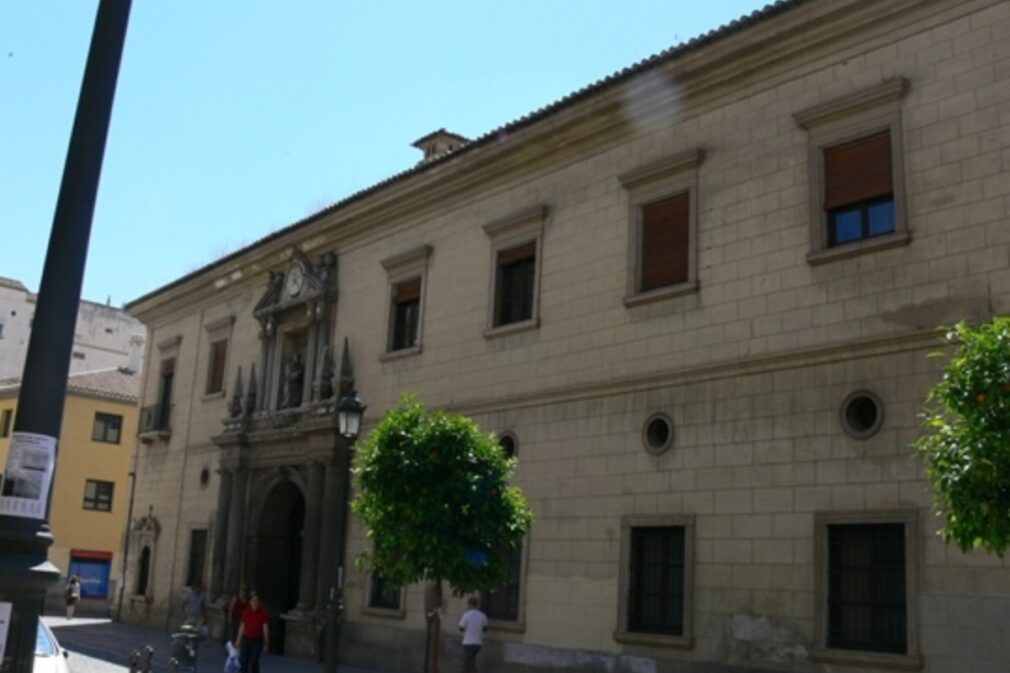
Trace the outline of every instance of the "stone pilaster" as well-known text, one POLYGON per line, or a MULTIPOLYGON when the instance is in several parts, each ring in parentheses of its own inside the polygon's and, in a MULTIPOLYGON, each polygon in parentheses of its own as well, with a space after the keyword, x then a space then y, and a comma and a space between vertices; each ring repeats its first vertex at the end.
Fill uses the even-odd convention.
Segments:
POLYGON ((210 590, 211 597, 215 598, 223 594, 228 524, 233 477, 232 473, 225 469, 219 470, 220 480, 214 529, 213 550, 213 563, 211 575, 210 590))
POLYGON ((229 506, 224 581, 224 590, 229 596, 238 590, 242 577, 242 569, 244 553, 243 544, 243 536, 246 518, 246 497, 249 479, 249 470, 243 466, 235 470, 231 492, 231 500, 229 506))
POLYGON ((303 530, 298 610, 309 613, 315 606, 318 580, 321 512, 324 486, 324 466, 317 462, 309 464, 308 475, 308 488, 304 529, 303 530))
POLYGON ((335 532, 336 525, 338 476, 335 464, 331 461, 324 465, 324 478, 321 514, 321 522, 317 587, 317 608, 320 612, 325 611, 335 573, 333 553, 336 545, 335 532))

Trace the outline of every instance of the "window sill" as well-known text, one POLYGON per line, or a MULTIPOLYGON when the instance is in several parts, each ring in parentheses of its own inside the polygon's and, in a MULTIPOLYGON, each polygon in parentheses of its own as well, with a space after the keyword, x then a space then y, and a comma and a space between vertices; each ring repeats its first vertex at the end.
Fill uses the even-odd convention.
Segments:
POLYGON ((225 398, 225 390, 215 392, 211 393, 206 393, 201 397, 202 401, 207 401, 221 399, 225 398))
POLYGON ((422 347, 420 344, 415 346, 400 349, 393 351, 388 351, 380 354, 379 359, 382 362, 392 361, 420 354, 422 351, 422 347))
POLYGON ((685 636, 650 634, 625 631, 615 631, 613 635, 615 640, 622 643, 643 645, 676 649, 692 649, 694 646, 694 640, 693 636, 685 636))
POLYGON ((405 609, 393 609, 365 606, 361 608, 361 614, 376 617, 391 619, 405 619, 405 609))
POLYGON ((488 339, 504 336, 520 332, 532 330, 539 328, 539 318, 533 318, 526 320, 490 328, 484 330, 484 337, 488 339))
POLYGON ((525 633, 526 629, 526 624, 522 621, 514 621, 495 619, 489 619, 488 624, 488 629, 494 631, 518 633, 525 633))
POLYGON ((696 293, 699 289, 699 283, 695 280, 674 285, 628 295, 623 298, 623 302, 626 307, 633 307, 641 305, 696 293))
POLYGON ((890 234, 866 239, 856 242, 811 252, 807 256, 807 263, 813 266, 892 248, 908 245, 912 239, 909 231, 901 231, 890 234))
POLYGON ((912 671, 921 670, 924 664, 922 654, 894 654, 821 648, 811 648, 809 657, 814 661, 851 666, 875 667, 893 670, 912 671))

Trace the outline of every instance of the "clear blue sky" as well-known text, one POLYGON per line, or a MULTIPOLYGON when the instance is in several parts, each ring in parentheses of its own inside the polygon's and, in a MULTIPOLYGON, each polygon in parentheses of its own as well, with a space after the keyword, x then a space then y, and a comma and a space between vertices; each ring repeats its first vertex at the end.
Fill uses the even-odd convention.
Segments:
MULTIPOLYGON (((417 162, 421 155, 409 143, 440 126, 473 138, 652 54, 750 12, 763 4, 754 0, 539 0, 418 2, 303 0, 134 0, 93 227, 83 297, 120 305, 417 162)), ((96 8, 97 0, 4 0, 0 5, 0 251, 0 273, 37 289, 96 8)))

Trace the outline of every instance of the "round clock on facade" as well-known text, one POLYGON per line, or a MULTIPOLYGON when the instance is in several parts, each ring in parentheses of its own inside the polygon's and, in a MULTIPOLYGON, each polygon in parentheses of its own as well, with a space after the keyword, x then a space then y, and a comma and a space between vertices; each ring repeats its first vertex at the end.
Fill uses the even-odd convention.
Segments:
POLYGON ((302 270, 296 266, 289 271, 287 279, 287 289, 290 296, 297 296, 301 291, 304 284, 304 276, 302 270))

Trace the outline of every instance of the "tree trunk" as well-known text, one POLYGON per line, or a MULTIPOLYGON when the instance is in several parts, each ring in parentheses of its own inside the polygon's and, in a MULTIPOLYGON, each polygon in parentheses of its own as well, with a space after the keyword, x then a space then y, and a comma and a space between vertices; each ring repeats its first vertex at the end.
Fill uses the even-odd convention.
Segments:
POLYGON ((441 619, 442 597, 442 584, 440 579, 428 584, 425 594, 425 607, 427 626, 424 673, 439 673, 439 658, 441 646, 441 619))

